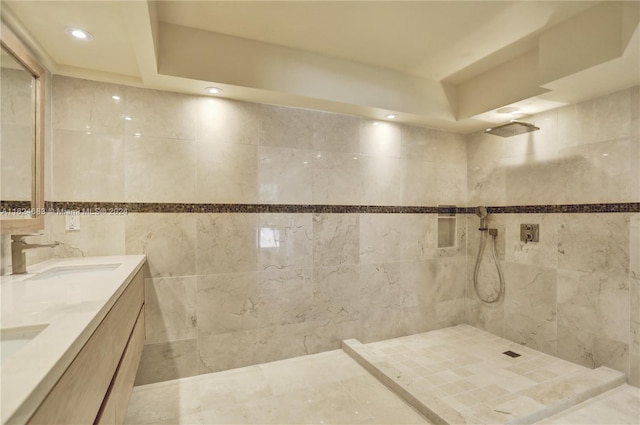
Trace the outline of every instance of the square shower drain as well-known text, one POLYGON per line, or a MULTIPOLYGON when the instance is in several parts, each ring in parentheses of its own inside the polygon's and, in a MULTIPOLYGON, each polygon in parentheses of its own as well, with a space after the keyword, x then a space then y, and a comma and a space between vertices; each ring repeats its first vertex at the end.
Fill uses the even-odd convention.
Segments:
POLYGON ((515 352, 509 350, 502 353, 513 358, 520 357, 521 355, 515 352))

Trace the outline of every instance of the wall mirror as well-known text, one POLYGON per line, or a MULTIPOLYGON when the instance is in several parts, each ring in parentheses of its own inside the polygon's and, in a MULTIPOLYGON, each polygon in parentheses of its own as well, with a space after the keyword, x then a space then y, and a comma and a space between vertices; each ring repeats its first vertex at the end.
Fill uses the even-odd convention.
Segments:
POLYGON ((0 22, 0 149, 0 226, 2 234, 35 232, 44 228, 44 151, 44 92, 46 73, 33 54, 4 23, 0 22))

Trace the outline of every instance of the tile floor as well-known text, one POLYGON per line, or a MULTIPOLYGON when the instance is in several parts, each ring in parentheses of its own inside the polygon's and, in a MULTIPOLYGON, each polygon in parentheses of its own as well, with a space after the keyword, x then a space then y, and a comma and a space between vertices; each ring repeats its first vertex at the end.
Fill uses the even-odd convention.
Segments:
POLYGON ((379 379, 395 391, 432 421, 461 424, 468 423, 533 423, 594 396, 624 384, 624 375, 617 371, 603 367, 592 370, 520 345, 468 325, 460 325, 425 333, 366 344, 353 340, 343 341, 343 348, 379 379), (517 358, 505 355, 506 350, 520 354, 517 358))
POLYGON ((565 425, 568 424, 590 424, 594 425, 599 424, 605 425, 616 424, 640 424, 640 389, 627 385, 623 385, 619 387, 595 397, 544 420, 538 423, 543 424, 565 425))
POLYGON ((339 350, 181 379, 135 387, 132 394, 125 423, 130 425, 157 424, 428 424, 430 416, 434 422, 463 423, 624 424, 640 424, 640 389, 623 384, 623 374, 606 368, 591 370, 508 341, 467 325, 461 325, 437 331, 363 345, 354 340, 345 342, 344 351, 339 350), (512 358, 502 354, 506 349, 519 353, 520 357, 512 358), (428 403, 428 412, 424 411, 421 403, 428 403))
POLYGON ((125 424, 137 425, 148 424, 426 424, 430 423, 342 351, 338 350, 187 378, 135 387, 131 397, 125 424))

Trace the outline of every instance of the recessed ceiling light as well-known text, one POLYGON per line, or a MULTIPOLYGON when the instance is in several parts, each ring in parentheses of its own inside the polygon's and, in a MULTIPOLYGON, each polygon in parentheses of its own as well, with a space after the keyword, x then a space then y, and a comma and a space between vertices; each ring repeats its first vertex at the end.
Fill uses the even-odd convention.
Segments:
POLYGON ((204 90, 211 94, 219 94, 223 92, 223 90, 217 87, 208 87, 204 90))
POLYGON ((66 27, 65 30, 66 33, 77 39, 84 40, 92 40, 93 36, 88 32, 82 29, 75 27, 66 27))
POLYGON ((124 117, 125 120, 130 121, 132 120, 132 117, 127 115, 127 116, 124 117))
POLYGON ((389 114, 385 115, 385 118, 390 119, 394 119, 398 118, 398 115, 396 114, 389 114))
POLYGON ((111 98, 114 100, 120 100, 120 97, 116 95, 113 95, 111 98))

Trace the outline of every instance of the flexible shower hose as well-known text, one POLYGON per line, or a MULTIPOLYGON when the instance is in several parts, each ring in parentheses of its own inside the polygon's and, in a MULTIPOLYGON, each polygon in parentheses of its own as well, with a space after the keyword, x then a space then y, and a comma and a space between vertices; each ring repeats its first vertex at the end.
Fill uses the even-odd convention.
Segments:
POLYGON ((478 288, 478 273, 485 247, 486 241, 485 234, 486 230, 481 232, 481 236, 479 249, 474 269, 473 280, 474 288, 477 295, 483 302, 491 304, 499 301, 504 292, 504 278, 502 270, 496 255, 496 235, 492 235, 492 247, 493 257, 498 273, 500 285, 499 291, 494 298, 488 299, 483 298, 478 288))

